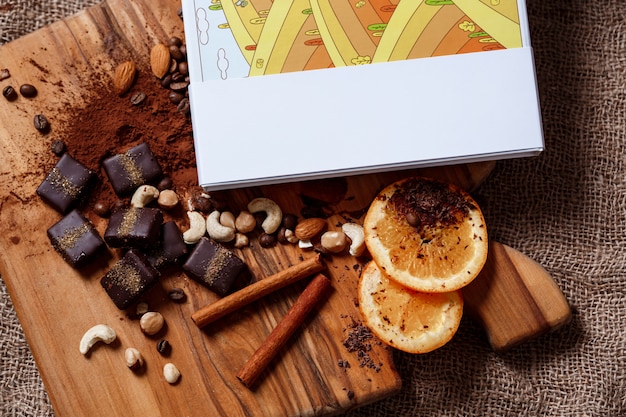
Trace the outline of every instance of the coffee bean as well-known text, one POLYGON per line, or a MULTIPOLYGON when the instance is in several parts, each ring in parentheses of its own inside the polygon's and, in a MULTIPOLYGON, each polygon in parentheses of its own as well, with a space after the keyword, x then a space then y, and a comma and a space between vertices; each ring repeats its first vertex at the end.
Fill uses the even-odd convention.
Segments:
POLYGON ((178 64, 178 70, 181 74, 186 75, 188 74, 188 63, 185 61, 183 61, 178 64))
POLYGON ((172 301, 177 302, 182 302, 186 299, 186 295, 183 289, 179 288, 173 288, 168 292, 168 296, 172 301))
POLYGON ((157 188, 160 192, 167 189, 171 189, 173 185, 173 181, 171 177, 167 176, 164 176, 160 181, 157 186, 157 188))
POLYGON ((35 86, 34 86, 30 84, 25 84, 21 85, 19 90, 21 95, 24 97, 28 98, 32 98, 36 96, 38 92, 35 86))
POLYGON ((408 224, 413 227, 417 227, 421 224, 419 216, 414 212, 410 212, 406 214, 406 219, 408 224))
POLYGON ((282 225, 286 228, 294 231, 298 223, 298 217, 293 214, 287 213, 283 215, 282 221, 282 225))
POLYGON ((171 74, 168 74, 161 79, 161 86, 164 88, 168 88, 172 81, 172 77, 171 74))
POLYGON ((110 205, 103 202, 96 202, 93 207, 93 212, 97 215, 102 218, 108 218, 111 212, 111 209, 110 205))
POLYGON ((17 99, 18 95, 16 91, 11 85, 4 87, 3 92, 3 96, 9 101, 13 101, 17 99))
POLYGON ((146 100, 147 96, 144 92, 140 91, 139 91, 132 94, 130 100, 133 105, 139 105, 143 103, 146 100))
POLYGON ((171 345, 170 344, 166 339, 162 339, 157 343, 156 348, 159 353, 164 356, 170 355, 169 354, 171 349, 171 345))
POLYGON ((172 91, 169 94, 169 98, 172 103, 174 104, 178 104, 183 100, 184 96, 184 95, 178 92, 172 91))
POLYGON ((170 64, 170 66, 168 70, 168 73, 172 74, 178 71, 178 62, 173 58, 172 57, 170 64))
POLYGON ((170 56, 178 61, 184 58, 184 56, 180 50, 179 46, 175 45, 171 45, 169 46, 170 56))
POLYGON ((5 79, 10 78, 10 73, 8 69, 6 68, 2 68, 4 69, 0 69, 0 81, 5 79))
POLYGON ((36 114, 34 118, 34 125, 36 129, 42 133, 48 133, 50 129, 50 125, 46 117, 42 114, 36 114))
POLYGON ((61 156, 65 153, 66 149, 66 145, 63 141, 59 140, 55 140, 52 145, 51 148, 52 152, 57 156, 61 156))
MULTIPOLYGON (((172 83, 179 82, 184 82, 184 80, 185 76, 178 71, 177 70, 171 74, 172 78, 172 83)), ((170 83, 170 87, 171 89, 171 85, 170 83)))
POLYGON ((183 43, 181 38, 177 37, 171 37, 169 40, 169 44, 170 46, 173 45, 178 47, 182 46, 183 43))
POLYGON ((259 242, 262 247, 267 248, 273 247, 277 242, 277 238, 276 236, 272 234, 262 233, 259 237, 259 242))
POLYGON ((188 98, 183 98, 177 106, 177 111, 181 113, 186 115, 187 114, 190 112, 190 102, 188 98))
POLYGON ((186 45, 181 45, 179 49, 180 49, 181 53, 185 56, 187 55, 186 45))

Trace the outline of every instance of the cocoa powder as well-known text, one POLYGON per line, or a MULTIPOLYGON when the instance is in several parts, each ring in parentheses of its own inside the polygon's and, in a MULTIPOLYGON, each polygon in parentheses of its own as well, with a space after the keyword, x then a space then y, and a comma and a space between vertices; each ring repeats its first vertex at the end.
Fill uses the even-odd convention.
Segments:
POLYGON ((146 68, 140 69, 136 80, 129 92, 121 96, 117 95, 109 83, 95 82, 89 89, 86 105, 73 109, 66 109, 72 115, 64 127, 61 135, 69 153, 76 159, 99 174, 100 181, 92 192, 84 210, 89 214, 97 204, 115 205, 118 199, 108 181, 101 162, 112 155, 124 152, 130 148, 143 142, 147 142, 160 164, 165 174, 172 178, 173 188, 178 191, 197 186, 197 174, 190 117, 176 111, 176 106, 169 101, 168 92, 146 68), (144 92, 147 98, 139 105, 131 104, 131 97, 138 92, 144 92))

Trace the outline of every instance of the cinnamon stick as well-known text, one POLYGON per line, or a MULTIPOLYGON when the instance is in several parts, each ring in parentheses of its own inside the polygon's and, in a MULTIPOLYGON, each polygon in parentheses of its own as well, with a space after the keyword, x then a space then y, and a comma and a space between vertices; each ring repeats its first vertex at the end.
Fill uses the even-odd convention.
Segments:
POLYGON ((284 317, 278 324, 263 343, 249 359, 236 376, 246 387, 250 388, 295 331, 304 321, 306 317, 322 299, 331 287, 331 281, 324 275, 318 273, 308 285, 284 317))
POLYGON ((269 294, 290 284, 319 272, 325 268, 321 255, 318 254, 314 257, 309 258, 273 275, 249 285, 209 305, 202 307, 191 315, 192 320, 200 328, 221 318, 269 294))

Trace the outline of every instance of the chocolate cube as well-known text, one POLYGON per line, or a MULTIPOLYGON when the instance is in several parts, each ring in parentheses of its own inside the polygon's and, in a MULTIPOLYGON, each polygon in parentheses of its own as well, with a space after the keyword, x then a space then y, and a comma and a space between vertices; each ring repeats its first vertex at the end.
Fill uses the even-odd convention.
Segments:
POLYGON ((62 214, 65 214, 77 206, 97 180, 97 174, 80 163, 66 153, 59 160, 55 167, 50 171, 44 180, 37 189, 36 193, 48 204, 62 214))
POLYGON ((108 158, 103 161, 103 166, 111 184, 116 194, 121 197, 126 196, 134 192, 139 186, 156 182, 163 174, 160 165, 151 151, 148 144, 142 143, 130 149, 123 154, 118 154, 108 158))
POLYGON ((226 295, 230 290, 237 277, 245 269, 245 263, 230 250, 224 246, 204 236, 196 245, 186 261, 183 265, 183 270, 192 278, 203 284, 216 293, 222 296, 226 295))
POLYGON ((104 240, 110 247, 117 248, 146 248, 158 245, 163 217, 162 212, 156 208, 140 208, 133 207, 118 209, 111 214, 107 227, 104 234, 104 240))
POLYGON ((168 221, 161 226, 160 243, 157 248, 149 251, 146 255, 149 262, 157 269, 178 262, 188 251, 187 246, 184 241, 180 230, 174 221, 168 221))
POLYGON ((63 258, 67 262, 74 268, 80 268, 93 261, 100 251, 106 248, 105 242, 103 241, 95 227, 81 214, 77 210, 73 210, 46 231, 53 247, 63 258))
POLYGON ((157 281, 159 277, 158 271, 150 265, 142 254, 131 248, 117 263, 116 262, 101 280, 100 283, 114 303, 121 310, 125 309, 135 302, 153 286, 157 281))

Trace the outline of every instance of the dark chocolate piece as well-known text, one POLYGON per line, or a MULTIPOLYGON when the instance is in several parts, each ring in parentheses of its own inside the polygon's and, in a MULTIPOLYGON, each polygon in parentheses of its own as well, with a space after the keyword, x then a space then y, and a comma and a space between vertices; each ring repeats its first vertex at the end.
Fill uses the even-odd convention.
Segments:
POLYGON ((157 281, 159 277, 159 272, 149 264, 145 257, 140 253, 131 248, 106 274, 101 280, 100 283, 114 303, 121 310, 125 309, 135 302, 153 286, 157 281))
POLYGON ((104 234, 104 240, 110 247, 117 248, 146 248, 158 245, 163 217, 162 212, 156 208, 140 208, 132 207, 118 209, 111 214, 108 225, 104 234))
POLYGON ((154 267, 159 268, 178 262, 188 251, 187 246, 184 241, 180 230, 174 221, 168 221, 161 226, 160 245, 155 250, 147 252, 146 256, 148 260, 154 267))
POLYGON ((97 174, 74 159, 69 154, 65 153, 39 186, 36 191, 39 196, 47 203, 62 214, 65 214, 77 206, 97 180, 97 174))
POLYGON ((130 149, 123 154, 118 154, 108 158, 103 161, 103 166, 111 184, 116 194, 121 197, 129 195, 142 185, 156 183, 163 175, 160 165, 151 151, 148 144, 142 143, 130 149))
POLYGON ((46 231, 53 247, 63 258, 67 262, 75 268, 80 268, 93 261, 100 251, 106 248, 105 243, 93 225, 81 214, 77 210, 73 210, 46 231))
POLYGON ((203 237, 196 245, 186 261, 183 265, 183 269, 189 276, 203 284, 216 293, 222 296, 227 294, 238 276, 245 267, 245 263, 230 250, 208 238, 203 237))

